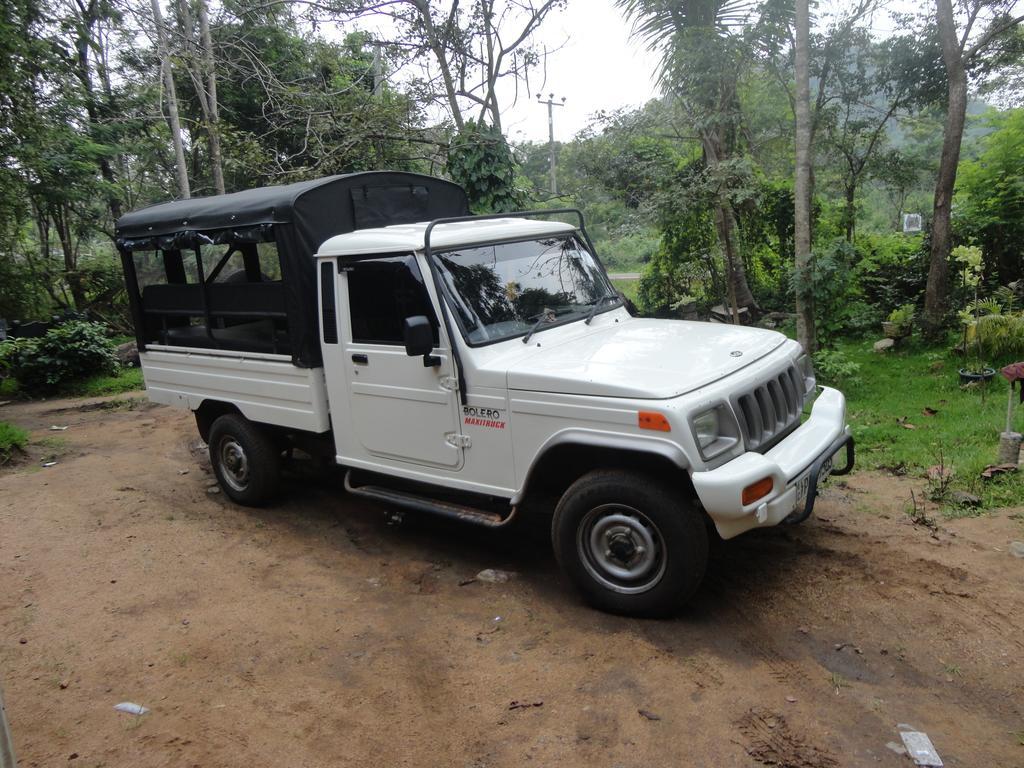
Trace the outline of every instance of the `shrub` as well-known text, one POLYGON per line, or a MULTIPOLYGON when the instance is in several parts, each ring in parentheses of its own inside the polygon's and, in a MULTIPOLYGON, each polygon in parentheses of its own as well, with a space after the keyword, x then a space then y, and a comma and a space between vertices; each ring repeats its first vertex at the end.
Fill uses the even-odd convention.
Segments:
POLYGON ((44 337, 33 339, 17 339, 6 342, 0 348, 0 368, 15 378, 22 389, 33 391, 49 391, 68 381, 99 373, 112 373, 119 367, 114 345, 106 336, 104 325, 92 322, 72 321, 49 330, 44 337))
POLYGON ((28 441, 28 433, 21 429, 5 422, 0 422, 0 466, 6 464, 17 453, 23 451, 28 441))
POLYGON ((888 234, 858 236, 857 251, 856 281, 865 300, 873 306, 888 308, 918 301, 924 291, 928 265, 928 247, 923 237, 919 235, 888 234))
POLYGON ((828 247, 816 253, 807 268, 803 270, 793 270, 790 275, 790 287, 794 295, 801 294, 814 300, 817 343, 823 347, 831 346, 846 329, 846 317, 844 309, 848 305, 851 274, 851 265, 856 259, 856 252, 850 244, 841 239, 835 241, 828 247))
POLYGON ((888 316, 887 321, 902 328, 906 328, 913 322, 915 315, 915 308, 913 304, 906 304, 890 312, 888 316))
POLYGON ((861 336, 877 332, 878 325, 884 317, 882 310, 861 299, 851 299, 844 304, 842 311, 843 326, 842 332, 847 335, 861 336))
POLYGON ((1024 317, 1017 315, 990 314, 977 318, 974 338, 975 344, 981 343, 980 353, 992 361, 1005 363, 1024 357, 1024 317))
POLYGON ((848 359, 843 352, 836 350, 821 350, 813 356, 815 370, 819 383, 825 383, 831 385, 839 385, 855 381, 860 370, 860 364, 848 359))
POLYGON ((468 121, 450 143, 448 157, 448 171, 452 179, 466 190, 471 209, 476 213, 490 213, 520 210, 524 207, 525 193, 516 187, 516 163, 510 147, 499 129, 480 122, 468 121))

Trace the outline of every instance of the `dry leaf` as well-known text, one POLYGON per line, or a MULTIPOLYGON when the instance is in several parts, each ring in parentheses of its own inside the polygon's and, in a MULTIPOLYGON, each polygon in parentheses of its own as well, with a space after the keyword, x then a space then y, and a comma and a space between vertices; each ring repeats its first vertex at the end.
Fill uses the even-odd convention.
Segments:
POLYGON ((1018 466, 1014 464, 1002 464, 1000 465, 988 465, 981 473, 981 477, 988 479, 992 478, 997 474, 999 474, 1017 471, 1018 466))

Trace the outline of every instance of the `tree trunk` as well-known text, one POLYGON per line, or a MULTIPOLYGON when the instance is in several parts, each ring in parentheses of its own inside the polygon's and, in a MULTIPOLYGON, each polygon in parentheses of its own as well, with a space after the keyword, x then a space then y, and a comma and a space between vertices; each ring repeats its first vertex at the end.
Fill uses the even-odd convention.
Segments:
MULTIPOLYGON (((728 196, 727 191, 723 189, 718 193, 714 215, 716 231, 726 264, 728 297, 734 321, 738 324, 739 320, 738 308, 746 307, 753 315, 757 307, 748 283, 739 245, 738 229, 734 210, 728 196)), ((709 169, 717 169, 720 163, 722 142, 718 133, 712 130, 702 131, 702 143, 706 162, 709 169)))
POLYGON ((739 308, 747 307, 751 314, 756 310, 756 305, 747 281, 744 264, 739 249, 738 235, 734 209, 723 192, 719 197, 714 214, 716 230, 724 255, 727 271, 727 295, 734 324, 740 324, 739 308))
POLYGON ((186 199, 190 197, 190 190, 182 136, 182 132, 178 109, 178 103, 171 65, 166 29, 158 0, 150 0, 156 29, 161 70, 168 106, 168 119, 174 148, 176 172, 180 196, 186 199))
POLYGON ((77 266, 77 253, 70 229, 69 218, 70 210, 58 204, 53 207, 52 213, 63 256, 64 268, 64 276, 72 297, 74 307, 79 310, 84 309, 87 303, 84 282, 77 266))
POLYGON ((851 178, 844 186, 845 201, 844 206, 844 224, 845 238, 847 242, 852 244, 854 240, 856 221, 856 178, 851 178))
MULTIPOLYGON (((811 162, 811 136, 809 66, 809 0, 796 0, 795 59, 796 99, 795 104, 796 130, 795 140, 796 158, 795 162, 794 265, 799 274, 806 275, 811 265, 811 199, 812 195, 811 162)), ((816 350, 816 335, 813 292, 801 290, 796 291, 796 326, 798 340, 808 354, 816 350)))
POLYGON ((212 37, 210 32, 207 0, 198 0, 198 14, 204 67, 207 80, 206 92, 207 110, 207 127, 211 166, 214 184, 217 194, 225 194, 225 187, 220 139, 219 113, 216 68, 213 50, 212 37))
POLYGON ((940 335, 947 311, 949 259, 951 243, 951 206, 964 127, 967 102, 967 82, 962 50, 958 40, 951 0, 936 0, 937 24, 948 84, 947 111, 944 129, 942 152, 934 196, 929 270, 925 296, 924 331, 931 339, 940 335))

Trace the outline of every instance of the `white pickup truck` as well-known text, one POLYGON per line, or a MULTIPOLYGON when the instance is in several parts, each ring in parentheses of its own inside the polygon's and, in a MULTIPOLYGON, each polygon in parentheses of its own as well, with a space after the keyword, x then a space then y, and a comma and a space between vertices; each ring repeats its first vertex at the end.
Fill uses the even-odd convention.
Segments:
POLYGON ((157 206, 126 215, 119 223, 119 239, 150 399, 194 410, 218 480, 227 495, 240 504, 264 505, 278 492, 282 455, 293 446, 330 456, 343 469, 346 490, 401 510, 431 513, 491 527, 507 526, 524 508, 549 512, 555 554, 566 574, 592 604, 610 611, 641 615, 670 613, 693 595, 705 573, 710 526, 726 539, 755 528, 803 521, 811 512, 820 482, 853 467, 853 447, 841 392, 816 385, 810 361, 797 343, 774 331, 719 324, 631 317, 595 255, 580 215, 574 224, 539 219, 537 214, 469 218, 461 192, 450 183, 411 174, 359 174, 157 206))

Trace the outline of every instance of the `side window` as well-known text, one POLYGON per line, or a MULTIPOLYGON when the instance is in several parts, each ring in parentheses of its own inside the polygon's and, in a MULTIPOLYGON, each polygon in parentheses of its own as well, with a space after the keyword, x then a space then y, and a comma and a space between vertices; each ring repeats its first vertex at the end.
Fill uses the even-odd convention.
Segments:
POLYGON ((339 269, 347 274, 348 295, 353 341, 359 343, 403 345, 403 321, 409 316, 424 315, 430 319, 434 333, 434 343, 438 343, 438 324, 425 287, 422 275, 413 256, 399 256, 344 263, 340 263, 339 269))

